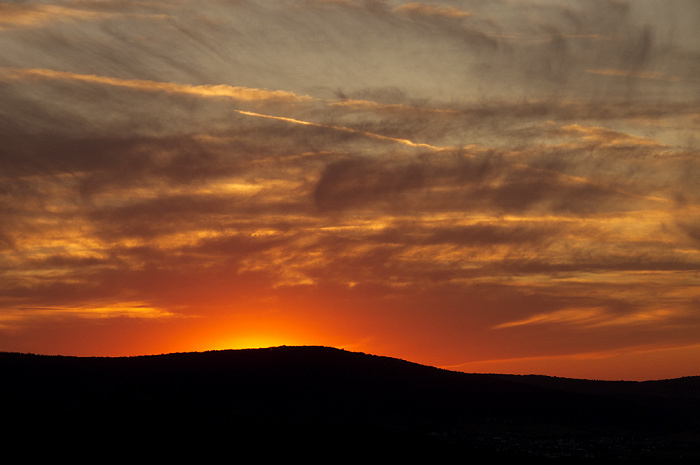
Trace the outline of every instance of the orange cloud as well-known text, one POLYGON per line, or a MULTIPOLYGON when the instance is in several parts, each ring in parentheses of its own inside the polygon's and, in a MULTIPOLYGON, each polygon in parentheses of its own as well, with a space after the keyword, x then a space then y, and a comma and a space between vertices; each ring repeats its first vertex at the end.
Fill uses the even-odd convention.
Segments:
POLYGON ((603 308, 575 308, 559 310, 549 313, 536 314, 524 319, 498 324, 493 329, 501 329, 528 325, 551 324, 561 324, 574 325, 588 328, 608 326, 618 326, 654 324, 683 316, 683 312, 679 310, 661 309, 646 309, 624 313, 612 313, 603 308))
POLYGON ((176 316, 172 312, 154 307, 145 303, 137 302, 120 301, 113 303, 82 303, 78 306, 61 306, 4 308, 0 315, 0 328, 11 326, 17 328, 36 320, 76 318, 81 319, 131 318, 143 318, 147 319, 162 318, 170 318, 176 316))
POLYGON ((604 68, 606 69, 587 69, 586 72, 592 74, 615 77, 629 77, 641 79, 659 80, 664 81, 675 82, 682 81, 679 77, 666 74, 662 72, 647 71, 616 69, 604 68))
POLYGON ((312 100, 307 96, 298 96, 292 92, 284 91, 273 91, 261 89, 223 85, 190 85, 167 82, 161 82, 145 80, 125 79, 103 76, 91 75, 45 69, 28 69, 4 68, 5 79, 16 79, 26 78, 43 79, 60 79, 80 81, 107 85, 125 87, 141 91, 179 93, 194 95, 202 97, 226 97, 243 101, 272 100, 286 102, 299 102, 312 100))
POLYGON ((349 109, 363 111, 394 112, 415 112, 420 113, 424 112, 435 113, 440 113, 452 115, 458 114, 458 111, 453 109, 429 108, 420 107, 412 105, 400 104, 384 104, 373 101, 361 99, 346 99, 332 104, 332 105, 349 109))
POLYGON ((435 17, 435 16, 451 18, 464 18, 474 16, 473 13, 461 10, 451 6, 440 6, 417 3, 408 3, 410 4, 401 5, 395 9, 399 12, 414 16, 435 17))
POLYGON ((5 29, 26 28, 37 27, 45 24, 51 22, 69 19, 89 19, 106 16, 108 13, 100 13, 75 9, 58 5, 42 4, 19 5, 6 3, 0 4, 0 30, 5 29))
POLYGON ((569 135, 579 134, 583 135, 584 139, 597 142, 603 147, 622 147, 627 146, 662 147, 665 145, 651 138, 632 135, 616 131, 601 127, 594 127, 577 124, 573 124, 561 127, 561 133, 569 135))
POLYGON ((526 325, 552 323, 583 324, 589 324, 594 321, 596 322, 600 320, 604 313, 604 309, 598 308, 587 309, 570 309, 560 310, 550 313, 540 313, 521 320, 511 321, 494 326, 494 329, 500 329, 526 325))

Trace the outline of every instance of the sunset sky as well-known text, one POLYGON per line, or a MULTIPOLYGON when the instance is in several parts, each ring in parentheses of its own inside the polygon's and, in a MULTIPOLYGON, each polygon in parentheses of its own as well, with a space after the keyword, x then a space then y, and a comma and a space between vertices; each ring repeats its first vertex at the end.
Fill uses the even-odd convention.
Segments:
POLYGON ((700 24, 698 0, 457 0, 410 2, 395 0, 67 0, 0 2, 0 351, 86 356, 118 356, 285 345, 326 345, 468 372, 531 373, 581 378, 641 380, 700 375, 700 24))

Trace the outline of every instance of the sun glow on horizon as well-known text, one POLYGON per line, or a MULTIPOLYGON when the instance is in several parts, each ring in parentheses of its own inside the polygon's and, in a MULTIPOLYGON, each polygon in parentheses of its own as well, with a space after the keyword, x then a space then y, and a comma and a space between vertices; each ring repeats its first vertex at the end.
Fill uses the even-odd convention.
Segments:
POLYGON ((212 348, 208 350, 228 350, 251 349, 258 349, 285 346, 302 346, 311 344, 304 343, 302 339, 280 335, 270 334, 251 334, 247 335, 233 336, 229 338, 225 338, 209 344, 212 348))

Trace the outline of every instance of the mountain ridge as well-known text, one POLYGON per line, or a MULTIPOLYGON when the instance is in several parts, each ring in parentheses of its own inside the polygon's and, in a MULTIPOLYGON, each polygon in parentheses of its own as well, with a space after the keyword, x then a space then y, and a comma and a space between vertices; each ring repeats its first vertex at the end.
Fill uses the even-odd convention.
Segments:
POLYGON ((167 432, 169 437, 195 438, 230 437, 244 438, 238 445, 286 444, 297 447, 309 437, 323 437, 326 444, 381 447, 387 450, 426 448, 432 452, 456 449, 472 454, 587 455, 595 457, 650 455, 667 457, 700 457, 700 376, 657 381, 597 381, 536 375, 466 374, 389 357, 320 346, 284 346, 268 348, 208 351, 122 357, 80 357, 0 352, 0 403, 7 421, 24 427, 55 432, 70 427, 85 434, 119 430, 118 425, 128 425, 130 430, 167 432), (567 452, 562 451, 561 441, 569 441, 567 452))
POLYGON ((638 380, 582 378, 537 374, 512 374, 503 372, 485 372, 473 373, 425 364, 395 357, 350 350, 330 346, 314 345, 281 345, 267 347, 235 349, 216 349, 200 351, 173 352, 167 353, 118 356, 87 356, 52 354, 45 354, 29 352, 9 351, 0 351, 0 357, 34 357, 68 359, 130 359, 159 358, 177 356, 200 355, 237 352, 242 353, 258 351, 287 350, 323 350, 346 353, 393 360, 408 364, 447 372, 462 373, 474 375, 518 377, 527 377, 551 379, 558 379, 610 383, 645 383, 662 382, 687 379, 699 379, 700 375, 691 375, 672 378, 638 380))

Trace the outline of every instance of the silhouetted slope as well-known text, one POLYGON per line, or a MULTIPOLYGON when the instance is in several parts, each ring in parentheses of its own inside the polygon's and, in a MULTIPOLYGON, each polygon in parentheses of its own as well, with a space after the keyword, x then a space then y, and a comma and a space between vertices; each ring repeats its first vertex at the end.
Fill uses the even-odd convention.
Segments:
POLYGON ((14 430, 50 434, 53 438, 68 434, 92 439, 127 436, 122 445, 157 434, 182 447, 207 444, 206 450, 225 445, 271 452, 291 449, 340 448, 349 453, 380 447, 386 452, 408 451, 432 453, 461 451, 466 454, 505 454, 675 457, 697 455, 700 432, 700 377, 650 382, 608 382, 532 376, 466 374, 437 369, 395 359, 320 347, 284 347, 267 349, 222 351, 122 358, 83 358, 0 353, 0 399, 5 425, 16 425, 14 430))

